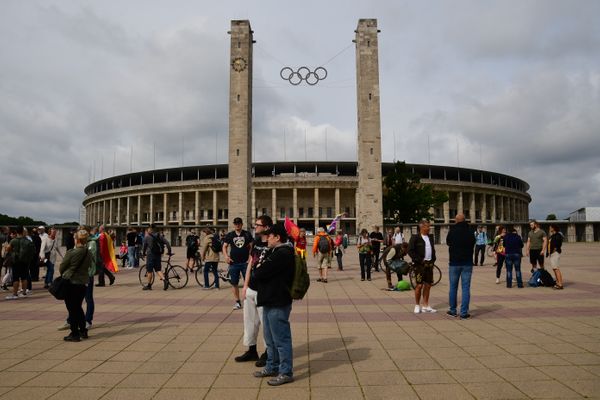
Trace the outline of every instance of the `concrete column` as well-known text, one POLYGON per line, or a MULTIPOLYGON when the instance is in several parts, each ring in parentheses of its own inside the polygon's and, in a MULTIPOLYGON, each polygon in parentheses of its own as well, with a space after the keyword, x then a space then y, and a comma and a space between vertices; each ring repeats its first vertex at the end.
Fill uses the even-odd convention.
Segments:
POLYGON ((121 226, 121 199, 119 196, 117 199, 117 225, 121 226))
POLYGON ((357 209, 361 211, 356 215, 357 227, 363 227, 369 229, 373 226, 383 226, 382 195, 381 146, 380 98, 379 81, 378 46, 378 31, 376 19, 360 19, 355 33, 356 59, 358 131, 358 165, 357 172, 358 176, 357 209))
MULTIPOLYGON (((463 193, 462 191, 457 193, 457 213, 463 213, 464 211, 463 197, 463 193)), ((451 218, 454 218, 456 216, 451 216, 451 218)))
POLYGON ((444 222, 445 224, 449 224, 450 220, 450 213, 449 204, 450 204, 449 200, 443 203, 443 210, 444 222))
POLYGON ((194 211, 194 215, 195 225, 199 225, 200 221, 199 211, 200 199, 200 193, 199 191, 195 191, 195 198, 194 211))
POLYGON ((179 192, 179 196, 178 211, 178 225, 182 226, 183 224, 183 192, 179 192))
POLYGON ((251 222, 257 221, 256 220, 257 216, 256 207, 256 189, 253 189, 251 195, 252 195, 251 204, 251 222))
POLYGON ((103 200, 102 203, 102 220, 101 218, 102 224, 106 224, 106 200, 103 200))
MULTIPOLYGON (((218 220, 218 205, 217 201, 218 197, 218 193, 217 190, 213 190, 213 225, 217 226, 218 220)), ((240 215, 231 215, 231 220, 240 215)), ((242 218, 245 224, 249 223, 247 219, 242 218)), ((231 192, 229 195, 231 196, 231 192)))
POLYGON ((141 214, 141 195, 138 195, 137 202, 137 225, 140 226, 141 226, 142 217, 141 214))
POLYGON ((297 188, 293 188, 293 205, 294 221, 298 222, 299 215, 297 214, 299 213, 298 208, 298 193, 297 188))
POLYGON ((567 241, 573 243, 577 241, 576 232, 576 228, 575 224, 568 224, 567 229, 567 241))
POLYGON ((491 221, 492 223, 496 223, 497 221, 497 216, 496 201, 496 197, 493 193, 490 198, 491 200, 491 221))
POLYGON ((154 223, 154 214, 153 216, 154 210, 153 199, 154 195, 150 193, 149 198, 149 222, 150 224, 154 223))
POLYGON ((335 212, 334 210, 335 216, 336 216, 340 214, 340 190, 339 188, 335 188, 334 201, 334 206, 335 212))
MULTIPOLYGON (((449 230, 449 226, 448 225, 444 225, 440 227, 440 232, 439 243, 441 244, 445 244, 446 242, 446 238, 449 230)), ((406 238, 407 242, 410 236, 406 238)))
POLYGON ((314 224, 315 228, 314 231, 316 235, 316 233, 319 226, 319 217, 320 219, 319 210, 319 188, 315 188, 314 191, 314 224))
POLYGON ((163 223, 165 226, 169 223, 169 219, 167 215, 168 209, 168 193, 164 193, 163 196, 163 223))
MULTIPOLYGON (((231 217, 241 217, 246 224, 251 224, 251 218, 250 201, 252 189, 252 179, 251 175, 252 163, 252 81, 253 59, 253 33, 248 20, 232 20, 231 24, 230 37, 230 71, 229 94, 229 148, 228 208, 231 217)), ((230 223, 232 229, 234 224, 230 223)))
POLYGON ((471 193, 470 194, 470 200, 469 215, 470 221, 473 225, 476 221, 476 196, 474 192, 473 192, 471 193))
POLYGON ((499 213, 500 215, 499 220, 502 222, 506 221, 505 220, 505 215, 504 198, 503 196, 499 196, 498 198, 499 204, 499 213))
POLYGON ((126 207, 126 224, 127 226, 131 226, 130 211, 130 196, 127 196, 126 207))
POLYGON ((482 194, 481 213, 482 219, 481 217, 482 223, 488 222, 487 221, 487 196, 484 192, 484 194, 482 194))
POLYGON ((593 224, 586 224, 585 227, 585 241, 588 242, 593 242, 594 240, 594 233, 593 224))
POLYGON ((277 210, 277 198, 276 189, 274 188, 272 188, 271 193, 272 197, 271 202, 272 207, 271 217, 274 222, 276 222, 278 213, 277 210))

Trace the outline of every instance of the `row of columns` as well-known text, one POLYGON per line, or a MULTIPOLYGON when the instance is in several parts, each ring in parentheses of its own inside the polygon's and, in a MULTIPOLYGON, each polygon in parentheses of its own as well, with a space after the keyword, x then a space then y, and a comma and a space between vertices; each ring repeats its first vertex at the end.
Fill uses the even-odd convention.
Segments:
MULTIPOLYGON (((478 219, 484 222, 524 221, 528 219, 528 202, 511 197, 499 195, 480 194, 481 198, 481 205, 480 210, 481 218, 478 219), (490 195, 490 219, 487 218, 488 212, 488 204, 487 200, 490 195)), ((457 213, 463 213, 465 209, 464 204, 468 202, 469 205, 467 218, 473 222, 477 220, 476 195, 474 192, 467 193, 461 192, 449 192, 456 193, 456 209, 457 213), (468 200, 464 199, 468 196, 468 200)), ((448 223, 455 217, 450 215, 450 200, 443 204, 443 213, 444 223, 448 223)))

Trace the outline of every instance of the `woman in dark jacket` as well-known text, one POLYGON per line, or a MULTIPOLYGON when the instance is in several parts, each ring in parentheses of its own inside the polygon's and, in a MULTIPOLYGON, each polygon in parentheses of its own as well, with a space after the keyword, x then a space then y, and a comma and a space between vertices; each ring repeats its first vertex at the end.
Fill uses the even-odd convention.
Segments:
POLYGON ((86 293, 86 285, 88 282, 88 271, 92 261, 92 256, 86 246, 89 234, 86 230, 82 229, 75 233, 75 247, 67 252, 60 266, 59 271, 63 279, 68 281, 65 299, 65 304, 68 311, 68 319, 71 331, 69 335, 64 337, 65 341, 79 342, 82 338, 87 339, 88 335, 82 303, 86 293))
POLYGON ((267 382, 270 386, 278 386, 293 381, 293 364, 292 339, 289 318, 292 306, 292 299, 289 291, 293 283, 295 265, 294 250, 293 246, 287 242, 287 233, 282 224, 276 224, 264 233, 267 235, 268 250, 259 260, 253 275, 257 288, 257 306, 263 307, 263 326, 264 338, 267 348, 267 361, 263 370, 254 372, 254 377, 274 377, 267 382))

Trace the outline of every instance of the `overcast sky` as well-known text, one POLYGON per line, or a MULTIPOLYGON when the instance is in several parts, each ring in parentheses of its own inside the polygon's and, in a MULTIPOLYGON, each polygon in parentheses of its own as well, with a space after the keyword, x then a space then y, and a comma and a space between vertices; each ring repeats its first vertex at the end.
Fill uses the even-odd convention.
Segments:
POLYGON ((552 212, 563 218, 579 207, 600 205, 600 1, 333 1, 68 1, 2 0, 0 8, 0 213, 29 216, 53 222, 78 220, 84 187, 93 179, 160 167, 227 163, 229 44, 230 19, 249 19, 255 33, 254 70, 254 136, 256 161, 311 160, 356 160, 356 105, 354 32, 359 18, 378 18, 379 29, 383 160, 486 169, 516 176, 531 184, 531 214, 540 219, 552 212), (329 77, 314 87, 290 85, 279 77, 281 67, 326 66, 329 77), (322 146, 327 131, 327 150, 322 146))

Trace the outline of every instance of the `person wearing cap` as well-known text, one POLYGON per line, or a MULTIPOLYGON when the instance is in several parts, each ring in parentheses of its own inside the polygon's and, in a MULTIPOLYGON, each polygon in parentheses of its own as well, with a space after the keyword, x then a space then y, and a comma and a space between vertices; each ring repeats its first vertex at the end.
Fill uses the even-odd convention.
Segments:
POLYGON ((253 244, 253 239, 250 233, 243 229, 243 222, 240 217, 236 217, 233 221, 235 229, 225 235, 223 246, 223 253, 229 266, 229 276, 235 301, 233 310, 242 309, 238 285, 241 275, 244 280, 248 263, 252 261, 250 255, 253 244))
POLYGON ((83 300, 86 294, 86 286, 89 280, 88 272, 92 262, 92 256, 87 247, 87 243, 89 235, 85 229, 80 229, 75 235, 76 247, 68 251, 59 267, 59 271, 64 280, 68 280, 66 293, 64 301, 68 312, 68 319, 71 331, 69 335, 64 337, 64 341, 77 342, 88 337, 88 332, 86 325, 85 316, 82 307, 83 300))
POLYGON ((146 275, 148 284, 141 289, 144 290, 152 290, 152 273, 156 272, 160 280, 163 280, 163 290, 168 290, 168 281, 161 270, 161 252, 165 245, 167 248, 168 255, 172 255, 172 250, 170 244, 159 232, 155 232, 155 225, 151 224, 147 229, 147 234, 144 239, 142 252, 145 257, 147 253, 146 275))
POLYGON ((266 364, 262 370, 254 372, 256 378, 273 377, 266 382, 271 386, 279 386, 293 381, 293 353, 291 329, 289 319, 292 307, 292 300, 289 290, 293 282, 295 266, 294 248, 288 241, 288 237, 285 227, 280 223, 274 225, 266 231, 268 249, 259 260, 253 275, 257 288, 257 305, 263 308, 263 329, 264 337, 267 348, 267 357, 266 364))

